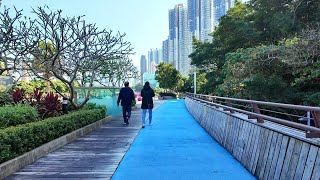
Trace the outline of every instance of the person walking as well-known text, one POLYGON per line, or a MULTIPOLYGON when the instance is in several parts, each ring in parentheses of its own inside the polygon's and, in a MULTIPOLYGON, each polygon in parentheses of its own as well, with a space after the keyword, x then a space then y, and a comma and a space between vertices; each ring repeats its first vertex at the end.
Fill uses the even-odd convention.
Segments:
POLYGON ((121 100, 121 102, 123 113, 124 124, 128 125, 129 123, 130 118, 131 114, 131 109, 132 103, 135 99, 134 93, 132 89, 129 86, 129 82, 126 82, 124 83, 125 87, 121 89, 118 98, 117 103, 118 107, 121 100))
POLYGON ((148 108, 149 116, 149 124, 151 127, 152 123, 152 110, 154 105, 153 102, 153 98, 155 95, 154 90, 150 87, 150 83, 147 81, 144 86, 141 92, 142 102, 141 108, 142 110, 142 128, 146 127, 145 126, 145 121, 147 110, 148 108))

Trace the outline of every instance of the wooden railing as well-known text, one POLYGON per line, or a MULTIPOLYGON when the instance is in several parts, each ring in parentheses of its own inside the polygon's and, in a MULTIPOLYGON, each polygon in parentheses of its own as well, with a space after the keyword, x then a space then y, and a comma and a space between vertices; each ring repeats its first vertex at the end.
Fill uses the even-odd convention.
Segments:
POLYGON ((306 131, 306 138, 320 138, 320 107, 305 106, 279 103, 250 100, 232 98, 215 96, 196 94, 187 93, 188 97, 201 102, 209 104, 216 107, 223 108, 224 111, 228 111, 231 113, 237 112, 242 113, 248 115, 249 119, 256 119, 258 123, 264 123, 266 120, 301 130, 306 131), (307 114, 307 118, 303 115, 300 114, 307 114))

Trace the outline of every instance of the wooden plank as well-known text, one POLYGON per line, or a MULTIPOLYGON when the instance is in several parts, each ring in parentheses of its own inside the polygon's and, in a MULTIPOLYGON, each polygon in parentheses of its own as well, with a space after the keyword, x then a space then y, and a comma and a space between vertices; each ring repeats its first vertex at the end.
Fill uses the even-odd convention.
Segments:
POLYGON ((297 140, 295 144, 294 150, 290 161, 289 168, 287 174, 286 179, 293 179, 295 174, 295 173, 298 163, 301 151, 303 142, 299 140, 297 140))
POLYGON ((308 155, 308 156, 304 170, 302 178, 303 180, 307 180, 311 179, 311 177, 314 166, 316 159, 318 153, 319 147, 312 145, 311 145, 308 155))
POLYGON ((268 177, 271 166, 272 160, 275 159, 275 156, 274 156, 276 148, 277 148, 277 143, 278 137, 280 134, 276 132, 274 132, 272 139, 272 140, 268 156, 266 164, 266 167, 264 171, 263 176, 264 178, 262 179, 267 179, 268 177))
POLYGON ((238 140, 238 133, 240 130, 240 122, 241 124, 240 120, 239 120, 236 118, 233 119, 234 123, 234 127, 233 130, 234 130, 232 135, 232 139, 230 147, 231 151, 230 151, 234 157, 235 151, 235 147, 236 147, 235 143, 236 144, 238 140))
POLYGON ((262 150, 259 155, 259 158, 255 174, 256 177, 260 178, 261 171, 265 170, 264 169, 265 162, 266 158, 266 156, 268 153, 270 145, 273 132, 274 131, 266 130, 266 137, 261 137, 267 140, 262 143, 264 143, 262 149, 262 150))
POLYGON ((261 179, 263 178, 264 172, 266 167, 269 154, 272 144, 274 138, 274 134, 277 132, 271 131, 268 138, 266 149, 263 156, 261 168, 260 172, 258 177, 261 179))
POLYGON ((320 178, 320 150, 319 148, 317 155, 316 162, 315 162, 313 171, 311 179, 314 180, 319 180, 320 178))
POLYGON ((283 136, 283 137, 280 150, 276 166, 276 168, 275 172, 274 177, 273 179, 277 179, 276 180, 280 178, 281 172, 283 165, 286 155, 287 150, 289 143, 290 138, 287 136, 283 136))
POLYGON ((258 144, 257 142, 258 148, 258 152, 257 152, 255 157, 253 166, 252 173, 253 174, 256 176, 258 175, 258 172, 261 165, 258 164, 260 163, 259 160, 261 155, 262 157, 265 150, 267 139, 268 139, 269 131, 268 129, 262 128, 259 139, 258 144))
POLYGON ((247 134, 248 128, 248 123, 244 121, 242 122, 243 124, 243 128, 242 126, 241 130, 238 143, 237 146, 237 154, 235 156, 236 159, 240 161, 241 161, 241 155, 243 150, 244 144, 244 139, 246 132, 247 134))
POLYGON ((257 130, 257 126, 255 124, 251 124, 250 122, 251 130, 247 139, 248 139, 246 145, 243 156, 243 164, 248 170, 250 166, 250 157, 253 155, 251 154, 253 147, 253 142, 256 137, 255 135, 257 130))
POLYGON ((231 152, 232 154, 233 148, 232 150, 233 145, 232 147, 233 144, 232 144, 235 137, 235 131, 237 118, 236 120, 234 117, 230 116, 228 117, 230 124, 229 133, 224 135, 228 138, 227 139, 226 146, 230 153, 231 152))
POLYGON ((283 180, 287 179, 287 175, 290 164, 290 162, 294 148, 296 140, 295 138, 290 138, 289 144, 287 150, 285 159, 283 165, 281 173, 280 179, 285 179, 283 180))
POLYGON ((251 132, 252 126, 252 124, 247 122, 244 122, 248 125, 246 125, 247 129, 244 133, 244 135, 242 141, 242 146, 239 154, 240 162, 242 162, 243 165, 243 155, 245 154, 245 150, 247 146, 248 142, 248 139, 251 132))
POLYGON ((257 126, 253 124, 252 123, 253 128, 249 137, 249 140, 245 150, 246 153, 245 153, 243 162, 244 166, 248 169, 250 169, 251 163, 250 161, 252 156, 252 152, 254 147, 254 142, 257 137, 258 126, 257 126))
POLYGON ((298 159, 298 164, 296 168, 294 178, 295 180, 299 180, 302 179, 303 174, 305 167, 308 155, 310 148, 310 144, 306 143, 303 143, 302 148, 300 154, 299 161, 298 159))
POLYGON ((231 153, 232 153, 232 147, 231 149, 232 142, 234 135, 235 122, 232 116, 228 116, 228 125, 229 123, 228 129, 225 133, 225 135, 224 135, 226 140, 225 141, 225 146, 227 150, 231 153))
POLYGON ((257 126, 257 133, 255 137, 256 137, 253 143, 253 149, 251 154, 252 154, 251 158, 250 159, 250 165, 249 169, 252 174, 254 174, 255 169, 257 161, 256 159, 258 159, 255 157, 258 157, 260 152, 260 142, 262 142, 262 137, 261 139, 262 134, 265 129, 266 128, 262 128, 259 126, 257 126))
POLYGON ((276 146, 272 160, 270 165, 270 169, 268 173, 268 178, 266 179, 273 179, 274 177, 275 172, 277 163, 278 161, 280 152, 283 139, 283 134, 280 134, 279 132, 278 136, 276 146))
POLYGON ((235 158, 238 153, 238 143, 239 143, 242 130, 243 122, 242 120, 238 120, 237 118, 237 125, 235 133, 235 137, 233 143, 233 151, 232 153, 235 158))

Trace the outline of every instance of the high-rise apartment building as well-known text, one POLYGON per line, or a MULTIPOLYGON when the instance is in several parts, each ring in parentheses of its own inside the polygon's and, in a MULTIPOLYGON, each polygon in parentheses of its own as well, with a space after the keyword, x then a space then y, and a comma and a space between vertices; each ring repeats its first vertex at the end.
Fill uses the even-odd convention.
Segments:
POLYGON ((186 7, 182 4, 177 4, 174 8, 169 10, 169 34, 168 39, 162 42, 162 50, 157 50, 152 51, 148 53, 148 62, 151 70, 152 63, 157 65, 162 61, 169 63, 173 63, 175 68, 181 72, 185 77, 190 73, 191 65, 190 66, 191 61, 188 57, 192 50, 192 38, 193 36, 200 40, 204 42, 208 42, 212 41, 213 36, 208 35, 213 32, 215 27, 217 26, 221 17, 225 15, 228 10, 229 9, 234 6, 234 0, 188 0, 188 4, 186 7), (155 54, 156 53, 154 51, 159 52, 155 54))
POLYGON ((143 76, 143 74, 147 72, 147 60, 145 55, 142 55, 140 59, 140 71, 141 79, 143 76))
POLYGON ((199 39, 200 25, 200 0, 188 0, 188 23, 189 27, 190 35, 194 36, 199 39))
POLYGON ((182 5, 184 4, 177 4, 174 9, 169 10, 169 26, 168 53, 168 57, 169 63, 173 63, 175 68, 181 72, 185 75, 188 70, 189 59, 188 57, 189 53, 190 41, 190 37, 188 25, 188 13, 187 8, 182 5))
POLYGON ((162 58, 163 62, 168 63, 169 63, 169 39, 168 39, 164 41, 163 40, 162 47, 162 58))
POLYGON ((147 68, 147 72, 151 73, 151 69, 152 65, 154 62, 153 50, 151 48, 150 51, 148 53, 147 68))
POLYGON ((218 25, 219 23, 219 19, 226 14, 226 12, 231 6, 233 1, 234 3, 234 0, 214 0, 214 9, 213 14, 214 12, 214 18, 213 23, 214 21, 214 27, 218 25))
POLYGON ((192 34, 192 36, 194 36, 199 40, 208 42, 212 40, 212 37, 208 35, 213 32, 215 27, 218 25, 219 21, 220 18, 226 14, 227 10, 234 6, 234 0, 188 0, 188 15, 189 17, 188 21, 189 25, 189 30, 192 34))

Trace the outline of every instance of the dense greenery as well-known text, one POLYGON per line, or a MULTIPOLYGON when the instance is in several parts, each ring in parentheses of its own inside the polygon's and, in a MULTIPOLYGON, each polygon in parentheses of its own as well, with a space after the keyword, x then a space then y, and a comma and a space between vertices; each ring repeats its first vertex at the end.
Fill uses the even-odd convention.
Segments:
MULTIPOLYGON (((42 92, 44 92, 46 93, 55 91, 54 87, 55 88, 61 92, 63 94, 68 94, 68 87, 62 82, 58 80, 54 80, 52 81, 53 85, 49 85, 49 87, 47 87, 47 82, 46 82, 43 80, 32 80, 28 82, 24 81, 22 81, 18 82, 14 89, 18 89, 17 88, 25 90, 25 92, 30 94, 31 93, 36 89, 42 92)), ((78 85, 76 84, 75 86, 77 87, 78 85)))
POLYGON ((202 87, 204 93, 208 93, 223 96, 289 103, 315 105, 320 105, 320 40, 320 1, 290 0, 286 1, 270 0, 252 0, 246 4, 236 1, 235 7, 230 9, 225 16, 222 17, 218 26, 212 34, 213 38, 212 42, 207 43, 201 42, 194 38, 193 43, 194 47, 194 51, 190 56, 192 60, 192 64, 200 68, 207 67, 206 77, 207 81, 202 87))
POLYGON ((6 105, 12 104, 12 99, 9 93, 4 92, 0 92, 0 107, 6 105))
POLYGON ((162 88, 166 90, 177 90, 179 86, 180 83, 181 85, 182 76, 180 72, 173 67, 175 66, 171 63, 169 64, 162 62, 157 67, 157 69, 155 73, 155 78, 159 83, 160 88, 162 88))
POLYGON ((76 112, 58 117, 51 118, 41 121, 29 123, 21 125, 0 130, 0 163, 7 161, 23 154, 33 149, 53 140, 73 131, 80 128, 104 118, 106 113, 106 109, 95 109, 93 110, 80 110, 76 112))
POLYGON ((1 111, 0 120, 0 129, 6 128, 10 126, 15 126, 21 124, 23 124, 39 120, 39 116, 36 108, 26 105, 19 105, 15 106, 8 106, 0 107, 0 113, 1 111))

